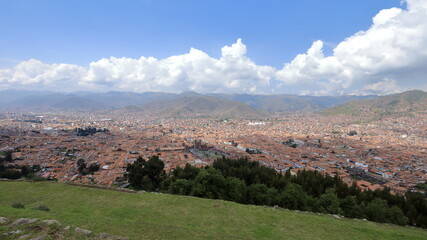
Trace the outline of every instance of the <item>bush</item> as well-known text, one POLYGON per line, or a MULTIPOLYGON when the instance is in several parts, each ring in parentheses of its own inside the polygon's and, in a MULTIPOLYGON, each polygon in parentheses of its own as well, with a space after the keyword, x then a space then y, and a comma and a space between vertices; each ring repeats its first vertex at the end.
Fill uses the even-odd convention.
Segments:
POLYGON ((37 175, 36 175, 32 178, 30 179, 33 181, 46 181, 49 180, 45 178, 37 175))
POLYGON ((43 211, 50 211, 50 209, 46 206, 42 206, 44 205, 32 208, 33 209, 43 211))
POLYGON ((354 136, 358 134, 355 130, 353 130, 349 132, 348 135, 350 136, 354 136))
POLYGON ((25 205, 21 203, 17 202, 15 204, 14 202, 11 206, 14 208, 22 209, 25 208, 25 205))
POLYGON ((0 178, 5 178, 15 180, 21 178, 21 176, 22 176, 20 171, 10 170, 12 169, 7 169, 7 170, 0 172, 0 178))

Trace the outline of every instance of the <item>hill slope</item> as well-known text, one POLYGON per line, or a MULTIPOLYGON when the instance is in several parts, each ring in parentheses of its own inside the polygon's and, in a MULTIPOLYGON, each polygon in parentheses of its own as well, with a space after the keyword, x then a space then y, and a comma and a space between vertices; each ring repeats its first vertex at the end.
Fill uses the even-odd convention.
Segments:
POLYGON ((242 102, 256 109, 269 112, 309 112, 318 111, 330 107, 336 106, 352 100, 355 100, 371 98, 375 96, 301 96, 284 94, 266 95, 237 94, 236 94, 209 94, 212 96, 222 99, 242 102))
MULTIPOLYGON (((0 215, 14 219, 22 217, 36 217, 42 219, 55 219, 65 224, 92 230, 96 233, 105 232, 116 235, 127 236, 133 239, 427 239, 427 230, 381 224, 359 220, 336 219, 328 215, 305 213, 257 206, 243 205, 230 202, 164 194, 147 193, 136 194, 74 186, 56 183, 44 182, 0 182, 0 215), (30 208, 42 205, 51 208, 50 212, 38 211, 30 208), (15 202, 20 202, 26 205, 25 209, 16 209, 9 206, 15 202)), ((0 231, 5 228, 0 225, 0 231)))
POLYGON ((175 100, 159 101, 146 104, 143 108, 148 111, 157 111, 159 114, 170 117, 178 117, 201 116, 228 118, 257 118, 265 116, 265 114, 243 103, 236 101, 227 101, 207 96, 198 96, 194 97, 183 97, 175 100))
POLYGON ((395 115, 410 114, 416 112, 427 112, 427 93, 419 90, 414 90, 396 94, 379 97, 379 98, 363 100, 351 101, 347 103, 340 106, 325 110, 324 113, 333 115, 336 114, 346 114, 358 116, 365 116, 378 117, 390 115, 395 115))

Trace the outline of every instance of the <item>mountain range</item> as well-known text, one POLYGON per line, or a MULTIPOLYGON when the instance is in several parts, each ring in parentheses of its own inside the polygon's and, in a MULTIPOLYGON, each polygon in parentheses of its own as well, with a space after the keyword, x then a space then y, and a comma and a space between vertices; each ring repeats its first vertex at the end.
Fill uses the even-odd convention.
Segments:
POLYGON ((375 115, 385 115, 423 111, 427 111, 427 93, 419 90, 410 91, 398 94, 383 96, 355 96, 351 95, 339 96, 303 96, 282 94, 272 95, 242 94, 201 94, 194 92, 175 93, 153 92, 138 93, 130 92, 119 92, 115 91, 103 93, 82 92, 68 93, 63 93, 39 91, 5 90, 0 92, 0 110, 7 111, 29 111, 40 110, 80 111, 111 110, 129 112, 136 112, 149 111, 166 117, 205 116, 227 118, 241 117, 246 118, 261 118, 273 113, 318 112, 325 114, 350 114, 355 116, 368 114, 375 115))
POLYGON ((183 106, 184 102, 191 105, 190 102, 194 104, 198 101, 209 102, 207 110, 211 111, 211 101, 225 101, 226 106, 245 108, 249 107, 256 111, 267 112, 297 112, 301 111, 308 112, 316 111, 342 104, 352 100, 372 98, 376 96, 339 96, 335 97, 323 96, 302 96, 281 94, 277 95, 233 94, 201 94, 193 92, 186 92, 179 94, 174 93, 152 92, 139 93, 127 92, 119 92, 115 91, 103 93, 80 92, 72 93, 63 93, 40 91, 6 90, 0 92, 0 109, 7 110, 84 110, 113 109, 122 108, 130 105, 139 106, 149 109, 149 105, 168 106, 165 102, 170 100, 172 104, 183 106))

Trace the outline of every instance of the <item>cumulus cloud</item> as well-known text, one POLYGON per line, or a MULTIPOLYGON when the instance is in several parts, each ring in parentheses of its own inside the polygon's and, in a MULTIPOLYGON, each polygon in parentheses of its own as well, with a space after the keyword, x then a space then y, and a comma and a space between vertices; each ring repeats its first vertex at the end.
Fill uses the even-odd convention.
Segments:
MULTIPOLYGON (((276 78, 286 85, 304 84, 308 86, 315 86, 309 92, 313 94, 331 94, 350 93, 357 87, 367 90, 376 83, 385 79, 395 79, 396 83, 407 86, 412 85, 420 85, 426 79, 427 73, 427 30, 427 1, 421 0, 407 0, 407 9, 394 8, 382 10, 374 17, 372 26, 366 31, 361 31, 339 43, 333 51, 333 55, 325 57, 323 53, 323 41, 316 41, 306 53, 298 55, 292 62, 286 63, 282 69, 277 71, 276 78)), ((378 93, 386 94, 390 90, 377 89, 378 93)), ((384 83, 391 83, 386 81, 384 83)))
POLYGON ((14 68, 0 70, 0 87, 4 89, 12 88, 19 89, 48 90, 56 90, 63 91, 69 90, 73 91, 78 89, 78 80, 82 78, 85 74, 85 68, 76 65, 68 64, 46 64, 40 61, 31 58, 30 60, 19 63, 14 68))
POLYGON ((151 57, 141 57, 138 59, 109 57, 92 62, 87 66, 80 66, 69 64, 48 64, 33 59, 19 63, 15 67, 0 70, 0 89, 14 88, 19 89, 36 89, 60 91, 86 90, 91 91, 133 91, 137 92, 154 91, 179 92, 186 91, 236 93, 285 93, 291 91, 300 91, 300 94, 329 95, 352 94, 385 94, 394 93, 405 89, 426 88, 427 64, 427 0, 406 0, 406 8, 396 8, 384 9, 372 18, 372 25, 368 30, 358 32, 342 41, 334 48, 331 57, 323 54, 324 42, 320 40, 314 42, 306 52, 298 55, 290 62, 285 64, 281 69, 258 65, 246 56, 247 48, 240 38, 232 45, 222 47, 220 58, 214 58, 202 51, 193 48, 187 53, 162 59, 151 57))
POLYGON ((142 57, 138 59, 109 57, 91 63, 86 67, 68 64, 46 64, 36 60, 31 60, 20 63, 13 68, 0 70, 0 88, 33 88, 51 90, 73 91, 78 90, 105 91, 113 90, 142 92, 147 91, 158 91, 177 92, 186 91, 209 92, 261 92, 269 91, 271 81, 276 73, 274 67, 257 65, 246 56, 246 47, 239 38, 233 45, 222 47, 222 56, 218 59, 211 57, 203 51, 192 48, 188 53, 159 60, 152 57, 142 57))
POLYGON ((354 93, 357 95, 386 95, 398 93, 402 91, 401 87, 399 87, 396 80, 390 79, 385 79, 382 81, 376 82, 365 86, 360 90, 358 90, 354 93))

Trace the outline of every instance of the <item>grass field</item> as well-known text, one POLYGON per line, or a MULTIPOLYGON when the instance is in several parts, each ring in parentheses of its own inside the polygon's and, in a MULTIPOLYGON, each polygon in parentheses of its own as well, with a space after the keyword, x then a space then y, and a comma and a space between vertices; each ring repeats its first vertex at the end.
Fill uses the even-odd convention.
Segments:
MULTIPOLYGON (((306 213, 256 206, 243 205, 230 202, 164 194, 146 193, 127 193, 48 182, 0 182, 0 215, 12 219, 24 217, 30 217, 42 219, 56 219, 64 224, 89 229, 96 233, 105 232, 116 235, 127 236, 133 239, 427 239, 427 230, 381 224, 360 220, 336 219, 328 215, 306 213), (38 211, 30 208, 42 205, 51 208, 50 212, 38 211), (25 209, 12 208, 11 203, 20 202, 25 204, 25 209)), ((7 228, 1 225, 0 230, 7 228)))

